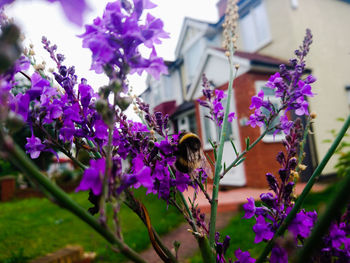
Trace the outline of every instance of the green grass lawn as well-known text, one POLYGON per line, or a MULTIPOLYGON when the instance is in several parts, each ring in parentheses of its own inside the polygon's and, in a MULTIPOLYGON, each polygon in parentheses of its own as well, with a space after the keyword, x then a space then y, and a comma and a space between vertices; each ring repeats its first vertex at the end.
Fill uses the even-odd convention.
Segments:
MULTIPOLYGON (((101 237, 85 223, 69 212, 61 208, 44 198, 32 198, 30 199, 20 200, 4 203, 0 203, 0 262, 5 263, 25 262, 25 260, 32 259, 54 251, 63 247, 69 244, 79 244, 83 246, 85 251, 95 251, 98 256, 96 262, 120 262, 125 258, 121 255, 117 254, 111 250, 109 243, 101 237), (23 258, 17 261, 13 260, 17 257, 23 258)), ((182 216, 177 213, 176 209, 166 208, 166 203, 155 196, 151 195, 144 197, 144 191, 137 191, 137 196, 143 199, 144 203, 148 210, 153 224, 159 234, 164 234, 178 225, 182 220, 182 216)), ((131 210, 126 207, 122 207, 120 214, 124 238, 127 244, 138 251, 145 249, 149 244, 149 238, 146 230, 142 222, 131 210)), ((88 192, 70 193, 71 197, 85 208, 92 207, 87 198, 88 192)))
MULTIPOLYGON (((255 235, 252 228, 255 223, 255 219, 241 219, 245 215, 242 207, 238 212, 236 216, 232 218, 228 226, 223 229, 220 233, 222 238, 227 235, 231 236, 230 247, 227 253, 227 257, 234 257, 233 252, 239 248, 244 251, 249 251, 252 257, 257 258, 265 247, 266 243, 254 244, 255 235)), ((339 185, 336 184, 331 186, 322 192, 309 194, 305 201, 303 206, 307 211, 311 211, 315 210, 319 212, 323 211, 327 203, 331 198, 337 191, 339 185)), ((198 252, 189 262, 193 263, 202 262, 201 258, 198 252)))

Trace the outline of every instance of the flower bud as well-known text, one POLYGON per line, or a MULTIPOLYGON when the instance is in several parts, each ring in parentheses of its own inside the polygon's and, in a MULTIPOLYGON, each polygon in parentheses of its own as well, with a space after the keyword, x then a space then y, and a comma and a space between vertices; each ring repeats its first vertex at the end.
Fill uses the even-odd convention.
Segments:
POLYGON ((100 100, 97 100, 95 105, 97 112, 101 115, 103 115, 108 109, 108 105, 107 101, 103 99, 98 99, 100 100))

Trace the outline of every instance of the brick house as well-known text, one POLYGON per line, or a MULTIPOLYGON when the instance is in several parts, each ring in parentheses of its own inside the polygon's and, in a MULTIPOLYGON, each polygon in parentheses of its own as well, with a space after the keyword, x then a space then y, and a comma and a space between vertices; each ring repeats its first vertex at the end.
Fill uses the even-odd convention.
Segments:
MULTIPOLYGON (((189 18, 184 20, 180 36, 175 53, 176 60, 167 63, 169 74, 161 76, 160 80, 156 80, 149 75, 147 79, 147 89, 139 96, 145 101, 149 103, 154 112, 159 111, 169 114, 171 122, 171 128, 174 133, 183 130, 194 132, 200 136, 204 150, 209 156, 213 155, 209 141, 217 141, 219 131, 212 121, 204 117, 206 113, 206 109, 200 106, 197 100, 202 98, 201 78, 204 72, 215 89, 227 90, 228 84, 229 69, 228 61, 220 47, 221 43, 223 16, 220 16, 219 22, 213 24, 189 18)), ((279 64, 288 62, 284 60, 254 52, 237 51, 234 56, 234 62, 240 64, 235 84, 231 106, 231 111, 235 111, 237 118, 228 127, 228 139, 225 143, 223 160, 228 166, 235 156, 230 140, 234 142, 238 151, 244 151, 245 138, 249 137, 252 143, 264 131, 259 128, 252 128, 246 124, 251 113, 249 109, 251 97, 257 94, 260 89, 266 89, 265 93, 273 103, 279 103, 272 92, 264 86, 270 75, 278 71, 279 64)), ((278 133, 275 137, 269 133, 261 143, 248 153, 247 158, 243 163, 233 169, 222 179, 221 184, 231 186, 267 187, 265 176, 267 172, 277 173, 279 166, 275 159, 276 154, 283 149, 281 142, 283 135, 278 133)), ((260 32, 253 40, 260 45, 264 45, 270 41, 270 37, 264 1, 239 1, 240 15, 244 19, 244 12, 254 9, 255 16, 259 18, 260 32)), ((219 13, 223 7, 218 5, 219 13)), ((240 25, 245 22, 240 18, 240 25)), ((311 162, 309 168, 312 169, 311 162)), ((246 47, 242 49, 250 49, 246 47)))

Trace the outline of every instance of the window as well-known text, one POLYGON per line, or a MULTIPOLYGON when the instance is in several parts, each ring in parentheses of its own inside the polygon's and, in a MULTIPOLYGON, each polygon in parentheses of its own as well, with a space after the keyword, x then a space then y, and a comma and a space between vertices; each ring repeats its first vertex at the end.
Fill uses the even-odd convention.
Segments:
POLYGON ((182 115, 178 118, 178 130, 181 131, 189 131, 196 134, 198 133, 196 120, 194 111, 192 111, 188 113, 188 112, 182 115))
POLYGON ((245 1, 240 8, 240 30, 242 37, 243 41, 244 49, 249 52, 253 52, 258 50, 271 41, 270 30, 269 31, 268 19, 264 3, 260 0, 261 1, 253 0, 245 1))
MULTIPOLYGON (((265 91, 264 92, 264 100, 269 100, 274 106, 276 108, 280 107, 281 103, 280 99, 276 97, 275 98, 275 93, 272 89, 265 86, 266 81, 257 81, 255 84, 257 93, 261 90, 265 91)), ((282 131, 281 131, 274 135, 275 131, 273 130, 269 132, 268 132, 263 139, 264 142, 280 142, 283 138, 284 140, 284 135, 282 131)), ((273 126, 277 125, 279 122, 279 117, 283 114, 281 113, 273 120, 272 125, 273 126)), ((266 109, 262 107, 261 110, 264 115, 268 115, 269 111, 266 109)), ((261 133, 265 131, 265 127, 261 127, 261 133)))

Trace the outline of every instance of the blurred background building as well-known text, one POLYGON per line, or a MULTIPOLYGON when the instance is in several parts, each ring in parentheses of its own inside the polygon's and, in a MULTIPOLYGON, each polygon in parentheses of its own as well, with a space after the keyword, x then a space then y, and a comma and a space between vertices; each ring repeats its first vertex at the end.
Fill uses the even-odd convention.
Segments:
MULTIPOLYGON (((309 135, 306 161, 308 170, 301 179, 306 180, 318 162, 325 154, 330 145, 322 141, 333 137, 329 129, 339 129, 342 125, 336 118, 344 118, 349 114, 350 94, 349 60, 350 56, 350 34, 347 33, 350 22, 348 15, 350 11, 350 1, 332 0, 287 1, 265 0, 239 0, 238 50, 235 54, 234 61, 240 64, 233 97, 232 109, 238 117, 229 128, 230 137, 240 151, 246 137, 253 141, 261 134, 261 129, 248 127, 246 123, 251 113, 248 108, 252 97, 263 87, 270 75, 277 71, 280 63, 288 63, 288 59, 294 56, 294 51, 302 42, 306 28, 310 28, 314 36, 314 42, 311 47, 311 51, 306 60, 308 69, 318 80, 312 87, 317 96, 310 100, 310 111, 316 112, 318 116, 313 127, 314 133, 309 135)), ((205 151, 211 156, 209 139, 216 141, 219 130, 210 120, 204 117, 206 113, 204 108, 199 106, 197 100, 202 97, 201 77, 204 72, 214 88, 227 90, 229 73, 227 60, 221 47, 222 37, 222 30, 227 0, 219 0, 217 4, 219 18, 216 24, 185 17, 175 52, 175 61, 166 61, 170 74, 161 76, 160 80, 155 80, 151 76, 147 77, 147 88, 140 96, 148 103, 154 112, 159 111, 170 115, 172 132, 185 130, 195 132, 201 137, 205 151)), ((275 139, 271 134, 265 137, 264 141, 249 153, 245 162, 231 171, 222 181, 223 185, 240 186, 265 187, 265 172, 277 172, 278 166, 274 156, 282 148, 281 141, 284 135, 278 134, 275 139)), ((226 166, 234 159, 234 152, 228 139, 224 154, 226 166)), ((328 175, 334 172, 335 157, 327 166, 323 174, 328 175)), ((267 88, 265 93, 272 102, 275 95, 267 88)))

